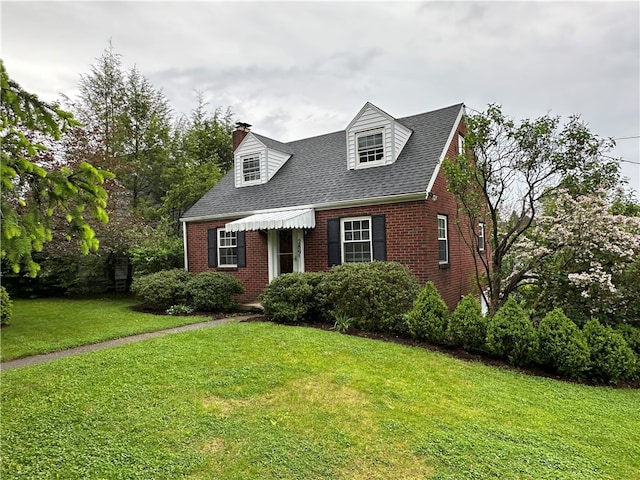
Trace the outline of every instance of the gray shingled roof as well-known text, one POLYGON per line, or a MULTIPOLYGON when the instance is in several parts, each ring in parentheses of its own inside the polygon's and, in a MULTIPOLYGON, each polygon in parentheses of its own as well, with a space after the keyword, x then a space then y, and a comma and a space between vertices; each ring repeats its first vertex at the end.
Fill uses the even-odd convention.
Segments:
POLYGON ((267 147, 293 154, 292 156, 270 181, 265 184, 235 188, 233 170, 228 173, 184 215, 184 219, 226 215, 232 217, 236 214, 270 209, 325 204, 338 202, 425 192, 463 104, 457 104, 441 109, 396 120, 412 130, 412 134, 396 162, 390 165, 358 170, 347 170, 346 134, 344 130, 306 139, 285 143, 280 142, 255 134, 267 147))

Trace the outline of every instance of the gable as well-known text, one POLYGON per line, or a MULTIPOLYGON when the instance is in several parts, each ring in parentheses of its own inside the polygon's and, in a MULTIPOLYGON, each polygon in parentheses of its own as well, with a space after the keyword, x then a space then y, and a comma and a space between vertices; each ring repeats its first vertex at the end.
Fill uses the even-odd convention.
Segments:
POLYGON ((267 183, 286 162, 291 157, 291 153, 286 145, 259 135, 249 132, 234 152, 234 179, 236 188, 262 184, 267 183))

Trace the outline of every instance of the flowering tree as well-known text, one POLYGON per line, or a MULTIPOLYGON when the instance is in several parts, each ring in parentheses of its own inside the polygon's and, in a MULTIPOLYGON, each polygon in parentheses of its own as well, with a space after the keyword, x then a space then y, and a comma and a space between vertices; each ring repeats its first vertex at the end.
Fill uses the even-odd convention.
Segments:
POLYGON ((603 323, 640 322, 640 217, 622 215, 613 213, 605 191, 600 190, 590 194, 572 196, 568 190, 560 190, 546 202, 544 211, 527 235, 519 240, 516 246, 514 263, 529 269, 522 295, 539 315, 560 306, 571 319, 579 323, 585 323, 593 316, 599 318, 603 323))

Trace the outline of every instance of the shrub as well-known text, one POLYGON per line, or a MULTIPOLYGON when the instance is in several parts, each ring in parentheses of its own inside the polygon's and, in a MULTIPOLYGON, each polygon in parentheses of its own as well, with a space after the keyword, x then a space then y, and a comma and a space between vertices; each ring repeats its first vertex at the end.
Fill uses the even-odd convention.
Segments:
POLYGON ((460 301, 452 315, 450 316, 447 328, 447 339, 449 343, 455 346, 461 346, 466 350, 482 350, 486 340, 487 320, 482 314, 480 302, 472 295, 467 295, 460 301))
POLYGON ((621 324, 616 327, 615 331, 619 333, 625 340, 627 344, 636 354, 640 356, 640 327, 635 327, 631 325, 627 324, 621 324))
POLYGON ((141 277, 135 278, 132 283, 131 290, 147 307, 158 310, 164 311, 173 305, 182 304, 186 303, 186 285, 188 280, 194 275, 182 269, 172 269, 154 273, 141 277))
POLYGON ((8 324, 12 316, 13 304, 7 291, 4 286, 0 286, 0 325, 8 324))
POLYGON ((435 344, 445 344, 448 317, 449 313, 446 305, 432 282, 428 282, 420 292, 414 303, 413 308, 406 317, 406 321, 409 331, 413 337, 419 340, 435 344))
POLYGON ((185 315, 189 315, 194 312, 194 308, 191 306, 183 304, 177 304, 179 305, 174 305, 167 309, 166 312, 169 315, 176 316, 185 315))
POLYGON ((244 288, 241 282, 230 274, 222 272, 204 272, 194 276, 188 280, 185 287, 186 293, 187 303, 200 311, 228 311, 233 309, 238 305, 232 295, 244 293, 244 288))
POLYGON ((401 333, 407 331, 403 316, 410 309, 419 289, 417 280, 407 267, 396 262, 385 262, 375 261, 364 263, 348 263, 334 267, 324 280, 320 286, 333 310, 333 315, 354 318, 355 326, 363 330, 401 333))
POLYGON ((576 325, 565 315, 561 309, 557 308, 545 315, 538 326, 539 346, 539 361, 544 365, 552 368, 562 374, 575 377, 584 376, 589 366, 589 349, 583 334, 576 325))
POLYGON ((611 329, 611 327, 601 325, 597 319, 592 319, 584 326, 583 331, 585 339, 590 351, 590 367, 589 376, 595 380, 602 382, 616 383, 620 380, 628 379, 635 371, 636 367, 636 359, 634 353, 620 334, 611 329))
POLYGON ((274 321, 284 323, 292 323, 306 321, 312 322, 325 319, 327 307, 324 300, 324 296, 320 290, 319 285, 326 274, 322 273, 306 272, 304 273, 291 273, 282 275, 274 279, 265 289, 261 295, 260 300, 266 316, 274 321))
POLYGON ((512 364, 516 366, 528 365, 533 362, 537 340, 535 328, 522 308, 515 299, 509 298, 489 321, 487 325, 487 346, 491 352, 507 359, 512 364))

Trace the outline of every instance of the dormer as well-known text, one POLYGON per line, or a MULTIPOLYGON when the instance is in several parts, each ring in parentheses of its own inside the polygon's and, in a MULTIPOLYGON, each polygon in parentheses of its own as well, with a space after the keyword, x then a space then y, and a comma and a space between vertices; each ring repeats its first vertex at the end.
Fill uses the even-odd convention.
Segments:
POLYGON ((368 101, 346 128, 347 155, 348 169, 361 169, 392 164, 396 161, 409 138, 412 131, 398 122, 391 116, 368 101))
POLYGON ((242 140, 234 151, 234 160, 235 186, 240 187, 263 184, 270 180, 292 155, 290 148, 285 144, 251 132, 247 131, 242 140))

